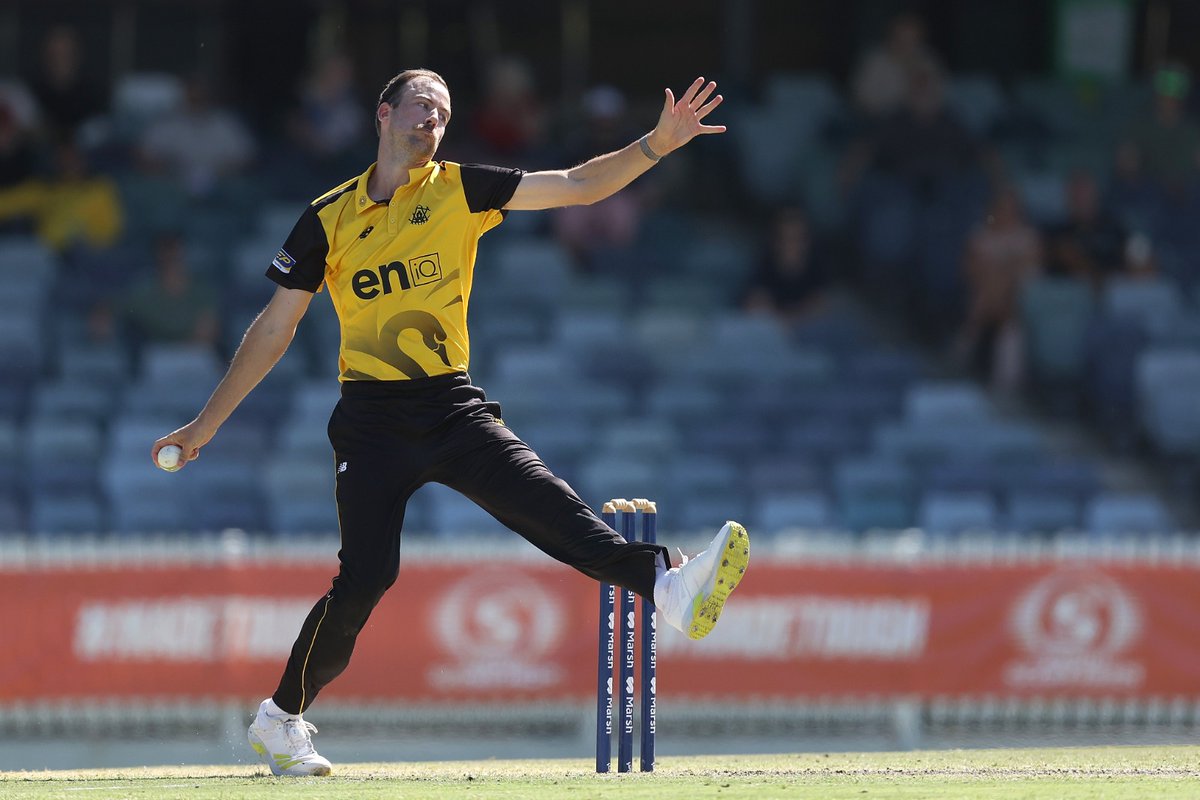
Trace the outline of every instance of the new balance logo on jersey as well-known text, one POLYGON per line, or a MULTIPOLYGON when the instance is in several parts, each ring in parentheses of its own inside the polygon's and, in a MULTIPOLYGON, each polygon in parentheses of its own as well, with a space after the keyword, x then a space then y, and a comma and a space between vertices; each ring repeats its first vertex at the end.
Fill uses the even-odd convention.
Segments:
POLYGON ((337 473, 341 474, 347 471, 348 466, 348 462, 341 462, 337 468, 337 473))
POLYGON ((393 277, 400 290, 404 290, 430 284, 442 279, 443 275, 438 252, 412 258, 408 260, 407 264, 396 261, 370 269, 361 269, 352 276, 351 285, 354 294, 362 300, 370 300, 382 294, 387 295, 393 292, 393 277))
POLYGON ((366 238, 373 230, 374 226, 372 225, 366 227, 358 237, 360 240, 366 238))

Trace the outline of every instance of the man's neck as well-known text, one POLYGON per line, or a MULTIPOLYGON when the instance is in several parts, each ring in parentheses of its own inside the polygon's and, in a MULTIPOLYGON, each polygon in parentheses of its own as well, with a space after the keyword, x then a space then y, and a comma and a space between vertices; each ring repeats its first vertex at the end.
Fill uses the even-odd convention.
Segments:
POLYGON ((377 202, 388 202, 399 188, 408 183, 410 169, 422 167, 428 162, 425 158, 417 159, 407 153, 385 152, 385 148, 381 146, 377 154, 376 166, 368 181, 367 190, 370 197, 377 202))

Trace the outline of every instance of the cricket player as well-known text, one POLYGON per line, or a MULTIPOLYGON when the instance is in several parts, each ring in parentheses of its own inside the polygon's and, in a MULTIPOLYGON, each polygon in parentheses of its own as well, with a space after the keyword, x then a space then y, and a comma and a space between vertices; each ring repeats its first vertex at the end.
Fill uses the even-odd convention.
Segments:
POLYGON ((749 562, 749 537, 741 525, 728 521, 704 553, 673 567, 665 547, 626 541, 608 526, 501 421, 501 410, 470 379, 467 311, 479 238, 513 211, 593 203, 612 195, 697 135, 722 133, 726 127, 703 122, 722 101, 714 83, 697 78, 677 101, 669 88, 654 130, 621 149, 566 170, 535 172, 433 160, 453 113, 447 81, 428 69, 402 71, 385 85, 374 112, 379 140, 376 163, 307 206, 265 273, 278 285, 272 298, 248 329, 226 373, 195 420, 154 442, 152 458, 167 444, 181 447, 183 465, 192 459, 285 352, 315 292, 327 288, 340 320, 340 398, 329 421, 341 541, 339 572, 303 624, 275 692, 262 703, 247 735, 253 747, 276 775, 328 775, 331 764, 312 747, 313 726, 301 717, 324 687, 347 667, 357 636, 379 600, 397 578, 405 505, 414 491, 432 480, 461 492, 547 554, 597 580, 627 588, 655 603, 662 619, 696 640, 709 633, 749 562))

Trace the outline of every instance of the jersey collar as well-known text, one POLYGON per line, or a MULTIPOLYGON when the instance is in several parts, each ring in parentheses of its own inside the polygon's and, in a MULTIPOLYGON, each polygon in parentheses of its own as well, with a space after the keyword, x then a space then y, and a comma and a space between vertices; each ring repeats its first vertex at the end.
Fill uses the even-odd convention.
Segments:
MULTIPOLYGON (((376 167, 376 163, 372 163, 362 175, 357 179, 355 208, 357 213, 362 213, 377 204, 369 195, 367 191, 367 184, 376 167)), ((409 182, 404 186, 411 186, 425 181, 440 168, 438 163, 431 161, 420 167, 409 169, 409 182)))

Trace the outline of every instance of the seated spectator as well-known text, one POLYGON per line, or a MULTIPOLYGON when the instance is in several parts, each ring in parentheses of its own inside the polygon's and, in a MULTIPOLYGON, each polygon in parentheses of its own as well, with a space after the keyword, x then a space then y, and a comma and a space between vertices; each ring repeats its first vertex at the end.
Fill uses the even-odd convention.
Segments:
POLYGON ((525 62, 515 58, 501 58, 488 69, 484 95, 471 126, 475 137, 483 148, 486 157, 500 159, 527 157, 536 152, 543 144, 546 122, 546 113, 542 102, 537 93, 531 69, 525 62))
POLYGON ((1165 67, 1157 72, 1154 78, 1155 95, 1152 113, 1140 116, 1126 136, 1127 141, 1136 151, 1138 163, 1147 176, 1161 187, 1174 191, 1180 189, 1195 175, 1200 151, 1200 126, 1187 114, 1185 104, 1190 84, 1190 76, 1180 67, 1165 67))
POLYGON ((989 382, 999 391, 1010 392, 1018 388, 1021 375, 1021 348, 1018 324, 1018 301, 1021 285, 1039 272, 1042 256, 1042 244, 1038 232, 1024 217, 1018 196, 1013 190, 1006 188, 996 192, 985 222, 976 228, 969 238, 964 266, 968 292, 967 319, 959 342, 960 352, 981 379, 989 382))
POLYGON ((29 128, 23 123, 12 101, 6 95, 0 94, 0 189, 22 183, 34 177, 38 167, 38 156, 29 128))
POLYGON ((911 90, 912 79, 919 70, 931 67, 940 72, 935 56, 926 43, 924 22, 914 13, 903 13, 892 19, 887 37, 864 55, 855 70, 852 80, 853 101, 857 111, 870 123, 878 122, 900 111, 911 90))
POLYGON ((356 95, 352 62, 345 54, 337 54, 323 60, 309 77, 301 93, 300 107, 289 129, 289 134, 304 153, 314 160, 327 161, 350 152, 364 141, 369 113, 356 95))
POLYGON ((880 124, 872 133, 862 138, 851 148, 843 168, 842 182, 849 188, 856 186, 865 171, 898 180, 921 201, 941 199, 947 190, 957 187, 959 179, 972 174, 981 163, 981 145, 945 105, 943 79, 934 64, 927 62, 914 68, 910 77, 909 92, 902 108, 880 124))
POLYGON ((101 88, 90 81, 81 68, 81 54, 76 30, 68 26, 59 26, 51 29, 44 39, 39 73, 31 78, 30 85, 41 111, 43 124, 49 139, 54 143, 74 142, 78 128, 89 118, 103 114, 107 106, 105 95, 101 88))
POLYGON ((144 160, 151 169, 163 169, 176 178, 194 196, 209 195, 222 177, 240 173, 249 165, 254 154, 254 142, 246 126, 233 111, 213 105, 212 89, 204 79, 195 78, 187 84, 185 107, 178 112, 152 123, 146 131, 141 142, 141 152, 144 160))
MULTIPOLYGON (((574 255, 580 263, 587 264, 591 255, 599 249, 628 247, 635 240, 644 204, 644 193, 648 181, 642 181, 598 203, 563 207, 555 210, 552 217, 555 235, 574 255)), ((620 149, 639 136, 627 118, 625 98, 618 89, 610 86, 598 86, 585 94, 583 130, 571 139, 564 158, 565 163, 581 163, 594 156, 620 149)))
POLYGON ((801 208, 789 207, 780 210, 775 217, 771 233, 770 247, 762 258, 743 295, 742 305, 747 311, 772 313, 785 323, 795 323, 821 310, 829 277, 824 250, 814 243, 808 218, 801 208))
POLYGON ((1091 174, 1080 172, 1071 176, 1067 186, 1067 220, 1047 232, 1048 251, 1046 268, 1048 273, 1084 279, 1096 285, 1101 284, 1105 278, 1124 269, 1129 240, 1129 234, 1119 220, 1102 206, 1097 183, 1091 174))
POLYGON ((216 344, 219 334, 219 321, 216 296, 210 287, 193 276, 188 265, 181 236, 171 235, 162 238, 157 244, 155 275, 133 287, 121 304, 120 311, 126 325, 136 342, 216 344))
POLYGON ((60 253, 76 247, 84 247, 96 250, 112 246, 119 239, 123 225, 123 216, 119 194, 115 183, 107 177, 90 174, 85 157, 74 143, 65 143, 58 146, 55 174, 50 179, 32 178, 18 185, 0 189, 0 220, 25 220, 46 246, 60 253))

